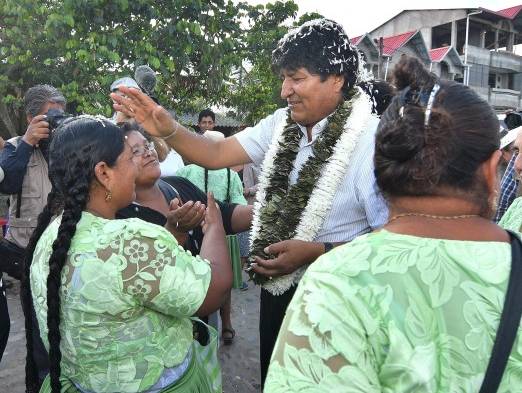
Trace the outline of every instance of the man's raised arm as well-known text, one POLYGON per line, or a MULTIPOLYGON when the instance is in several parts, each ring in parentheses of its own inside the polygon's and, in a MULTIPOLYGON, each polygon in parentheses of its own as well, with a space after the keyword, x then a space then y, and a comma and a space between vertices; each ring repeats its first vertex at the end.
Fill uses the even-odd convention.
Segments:
POLYGON ((145 94, 137 90, 120 86, 119 91, 125 95, 110 94, 114 104, 114 109, 132 117, 152 135, 157 136, 163 139, 186 160, 210 169, 219 169, 251 162, 249 156, 235 137, 230 137, 217 141, 211 140, 188 130, 175 120, 166 109, 157 104, 145 94))

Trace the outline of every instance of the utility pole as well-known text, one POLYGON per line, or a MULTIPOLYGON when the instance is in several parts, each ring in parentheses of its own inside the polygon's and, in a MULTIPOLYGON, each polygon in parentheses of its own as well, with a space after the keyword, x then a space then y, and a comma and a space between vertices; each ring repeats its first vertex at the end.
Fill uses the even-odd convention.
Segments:
POLYGON ((470 66, 468 63, 468 48, 469 30, 470 16, 477 15, 482 13, 482 11, 477 11, 467 14, 466 21, 465 41, 464 50, 465 48, 464 57, 464 85, 469 85, 469 80, 470 66))
POLYGON ((383 42, 383 38, 381 35, 378 40, 374 38, 374 42, 377 44, 378 48, 378 64, 377 79, 381 79, 382 77, 383 63, 383 52, 384 46, 383 42))

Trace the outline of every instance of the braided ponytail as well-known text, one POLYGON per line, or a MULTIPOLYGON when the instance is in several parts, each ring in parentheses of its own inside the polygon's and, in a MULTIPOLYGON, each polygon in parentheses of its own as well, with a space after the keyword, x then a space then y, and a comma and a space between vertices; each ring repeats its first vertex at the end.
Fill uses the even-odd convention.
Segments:
POLYGON ((61 310, 60 288, 62 281, 62 269, 66 262, 71 243, 82 215, 82 211, 86 209, 89 198, 90 186, 94 178, 94 169, 97 163, 104 162, 112 168, 124 148, 124 137, 121 129, 102 119, 83 116, 66 121, 54 133, 50 148, 49 171, 53 188, 49 195, 47 205, 39 218, 38 225, 30 241, 24 271, 23 299, 27 331, 27 346, 28 347, 26 385, 28 392, 36 392, 38 388, 38 378, 32 352, 32 344, 31 335, 34 328, 32 321, 32 306, 30 284, 30 268, 37 242, 48 225, 53 214, 57 213, 59 207, 63 207, 62 217, 49 259, 49 274, 47 278, 47 319, 49 350, 51 392, 61 393, 60 373, 61 352, 60 347, 61 337, 60 328, 61 310))
POLYGON ((60 295, 61 275, 62 269, 66 261, 72 238, 73 238, 76 231, 76 226, 81 217, 83 211, 86 207, 88 199, 91 177, 89 173, 90 169, 84 166, 77 160, 75 166, 67 173, 71 176, 65 181, 68 192, 64 200, 64 208, 60 225, 58 231, 57 237, 53 244, 53 251, 49 260, 49 274, 47 280, 47 299, 48 311, 47 315, 49 350, 51 388, 53 393, 58 393, 61 391, 60 374, 60 367, 61 355, 60 346, 61 336, 59 328, 60 322, 60 306, 61 302, 60 295))
POLYGON ((21 299, 25 322, 26 344, 27 353, 25 370, 26 372, 26 391, 29 393, 38 392, 39 388, 39 379, 34 357, 33 338, 34 325, 33 327, 33 306, 30 282, 30 269, 37 242, 48 225, 53 215, 57 214, 60 203, 60 199, 54 187, 53 187, 47 198, 47 203, 43 210, 38 217, 37 225, 29 241, 24 259, 23 272, 21 283, 21 299))

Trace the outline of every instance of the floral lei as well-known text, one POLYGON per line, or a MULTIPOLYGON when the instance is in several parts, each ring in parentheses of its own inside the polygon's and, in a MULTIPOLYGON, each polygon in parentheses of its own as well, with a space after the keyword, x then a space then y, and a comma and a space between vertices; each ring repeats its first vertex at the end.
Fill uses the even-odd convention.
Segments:
MULTIPOLYGON (((251 236, 251 255, 269 259, 275 256, 265 254, 263 250, 269 245, 287 239, 294 239, 306 241, 312 241, 320 230, 331 207, 335 193, 349 167, 351 156, 365 127, 371 112, 371 104, 367 95, 357 88, 344 103, 340 104, 334 113, 329 117, 327 125, 313 146, 311 155, 301 169, 296 183, 289 186, 289 176, 299 149, 300 129, 288 114, 285 126, 280 129, 268 151, 264 161, 254 208, 254 215, 251 236)), ((307 267, 303 266, 291 274, 269 280, 263 276, 250 271, 251 278, 274 295, 279 295, 285 292, 293 285, 297 284, 307 267)), ((254 262, 251 256, 250 263, 254 262)))

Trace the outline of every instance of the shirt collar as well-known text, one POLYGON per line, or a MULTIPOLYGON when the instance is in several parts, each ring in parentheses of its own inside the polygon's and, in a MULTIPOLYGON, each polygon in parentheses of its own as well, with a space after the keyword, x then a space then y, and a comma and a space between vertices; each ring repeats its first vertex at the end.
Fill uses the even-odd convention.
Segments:
MULTIPOLYGON (((314 125, 312 129, 312 138, 311 142, 307 142, 306 146, 307 145, 313 144, 322 131, 325 127, 328 121, 328 118, 326 117, 314 125)), ((303 137, 307 140, 307 131, 306 126, 303 126, 297 123, 303 137)))

